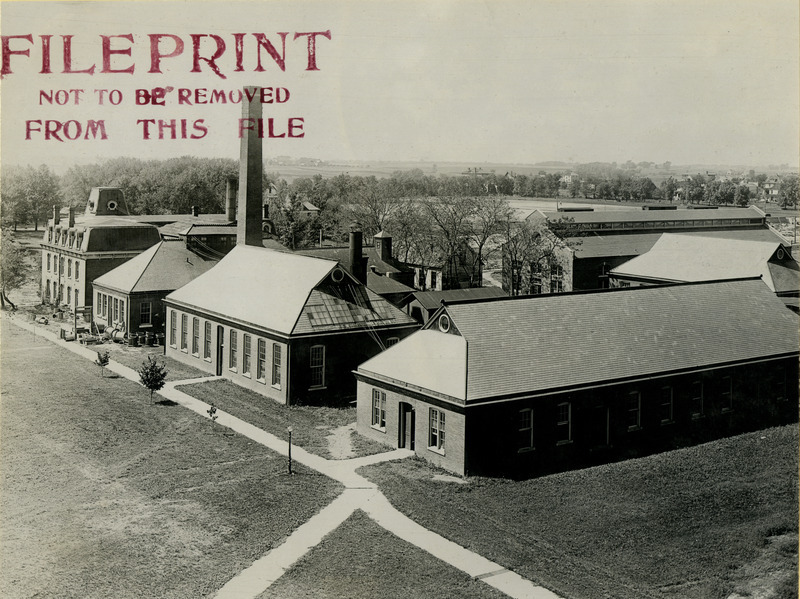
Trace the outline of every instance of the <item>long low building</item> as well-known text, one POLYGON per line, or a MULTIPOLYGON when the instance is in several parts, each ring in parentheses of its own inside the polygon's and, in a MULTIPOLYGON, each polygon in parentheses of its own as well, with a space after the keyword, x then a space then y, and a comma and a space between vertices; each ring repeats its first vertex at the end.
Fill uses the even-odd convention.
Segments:
POLYGON ((388 445, 409 448, 433 464, 461 475, 526 476, 669 449, 743 431, 797 419, 798 319, 761 280, 749 279, 717 282, 617 289, 608 291, 494 299, 443 305, 420 331, 361 365, 355 373, 358 380, 358 433, 388 445))

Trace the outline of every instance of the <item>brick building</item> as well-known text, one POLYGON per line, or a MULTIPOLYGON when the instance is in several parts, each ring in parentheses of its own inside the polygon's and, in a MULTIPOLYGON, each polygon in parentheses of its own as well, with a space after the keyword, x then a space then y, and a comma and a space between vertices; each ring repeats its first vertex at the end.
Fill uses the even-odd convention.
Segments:
POLYGON ((760 279, 741 280, 464 302, 443 306, 421 330, 358 367, 357 432, 390 446, 411 448, 422 458, 460 475, 498 475, 522 477, 664 450, 797 419, 798 319, 760 279))

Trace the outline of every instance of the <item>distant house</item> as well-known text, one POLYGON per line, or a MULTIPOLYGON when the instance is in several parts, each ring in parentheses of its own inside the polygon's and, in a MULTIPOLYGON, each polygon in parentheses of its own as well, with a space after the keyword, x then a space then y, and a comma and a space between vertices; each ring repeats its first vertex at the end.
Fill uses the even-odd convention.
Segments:
POLYGON ((402 339, 419 327, 413 319, 367 288, 336 262, 242 244, 237 246, 214 267, 166 297, 167 327, 166 355, 211 374, 216 374, 284 404, 340 404, 355 399, 356 386, 352 371, 362 362, 402 339))
POLYGON ((790 248, 776 241, 755 241, 687 235, 663 234, 649 251, 611 270, 609 274, 612 287, 618 287, 718 280, 735 278, 758 277, 778 296, 793 297, 800 295, 800 267, 791 255, 790 248))
POLYGON ((483 287, 479 288, 462 289, 443 291, 415 291, 403 309, 420 323, 426 323, 435 312, 442 306, 443 302, 449 303, 470 300, 505 297, 506 293, 500 287, 483 287))
POLYGON ((797 420, 798 319, 764 283, 753 279, 476 301, 444 305, 422 329, 358 367, 357 429, 360 434, 389 446, 410 448, 430 463, 460 475, 499 475, 521 477, 664 450, 727 435, 797 420))
POLYGON ((453 256, 449 256, 443 251, 432 244, 428 256, 412 256, 406 266, 414 270, 413 287, 421 291, 439 291, 468 288, 480 283, 482 279, 482 264, 477 260, 476 251, 466 242, 462 242, 453 256))

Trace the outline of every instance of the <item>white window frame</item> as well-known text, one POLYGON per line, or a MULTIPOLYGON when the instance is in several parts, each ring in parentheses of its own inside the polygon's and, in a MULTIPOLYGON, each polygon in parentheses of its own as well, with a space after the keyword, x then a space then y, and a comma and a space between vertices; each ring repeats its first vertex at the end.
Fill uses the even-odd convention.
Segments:
POLYGON ((310 348, 309 355, 309 370, 310 388, 324 388, 326 381, 325 373, 326 351, 324 345, 315 345, 310 348))
POLYGON ((281 389, 281 384, 282 350, 281 345, 277 343, 273 343, 272 350, 272 364, 271 385, 277 389, 281 389))
POLYGON ((205 361, 211 361, 211 345, 212 325, 210 321, 206 320, 204 324, 204 352, 203 356, 205 361))
POLYGON ((373 387, 372 394, 372 428, 385 432, 386 432, 386 393, 373 387))
POLYGON ((428 449, 437 453, 444 454, 445 452, 446 429, 445 424, 445 412, 437 408, 429 408, 429 420, 428 443, 428 449))
POLYGON ((231 371, 237 372, 238 366, 238 331, 231 329, 229 335, 229 362, 228 366, 231 371))
POLYGON ((563 445, 572 443, 572 407, 571 402, 560 402, 557 404, 556 425, 556 430, 558 434, 557 445, 563 445), (566 420, 562 420, 562 407, 566 405, 566 420), (566 435, 562 434, 565 429, 566 435))
POLYGON ((266 384, 266 341, 261 338, 257 338, 257 360, 256 377, 259 382, 266 384))
POLYGON ((192 355, 198 357, 199 357, 199 348, 200 326, 200 321, 198 317, 193 317, 192 324, 192 355))
POLYGON ((181 338, 180 342, 181 346, 180 349, 184 352, 188 352, 188 315, 182 312, 181 317, 181 338))
POLYGON ((142 302, 140 305, 140 324, 144 325, 148 325, 152 324, 152 302, 142 302))
POLYGON ((170 310, 170 346, 176 349, 177 345, 177 314, 175 310, 170 310))
POLYGON ((242 373, 243 376, 251 377, 251 361, 252 339, 250 334, 243 333, 243 350, 242 373))

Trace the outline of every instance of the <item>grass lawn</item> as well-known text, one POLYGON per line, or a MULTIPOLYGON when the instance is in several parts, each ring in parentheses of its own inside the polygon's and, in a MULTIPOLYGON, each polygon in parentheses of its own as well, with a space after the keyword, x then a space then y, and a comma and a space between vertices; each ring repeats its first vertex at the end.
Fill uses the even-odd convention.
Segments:
POLYGON ((167 381, 172 381, 204 377, 208 378, 209 374, 193 367, 189 366, 171 358, 164 356, 163 347, 131 347, 125 344, 108 342, 90 347, 97 351, 108 350, 110 359, 136 370, 140 367, 149 355, 153 355, 162 362, 166 363, 167 371, 167 381))
MULTIPOLYGON (((333 429, 356 422, 356 409, 307 406, 286 406, 252 391, 238 386, 228 380, 216 380, 208 382, 182 386, 178 388, 183 392, 207 403, 213 403, 216 407, 275 435, 284 440, 288 440, 287 426, 293 426, 292 441, 304 449, 322 457, 331 459, 327 437, 333 429)), ((389 450, 386 446, 369 440, 357 434, 352 434, 351 439, 356 457, 381 453, 389 450)))
POLYGON ((149 395, 141 386, 121 378, 101 378, 98 366, 4 321, 2 325, 2 396, 0 430, 0 597, 132 597, 198 598, 214 593, 227 581, 273 547, 341 492, 337 484, 298 465, 298 475, 286 475, 286 459, 181 407, 149 403, 149 395))
POLYGON ((507 596, 495 589, 432 557, 422 550, 395 537, 358 510, 258 598, 261 599, 332 599, 337 598, 362 599, 391 599, 461 597, 473 599, 500 599, 507 596))
POLYGON ((475 477, 463 485, 431 480, 436 471, 420 459, 386 463, 361 469, 361 473, 376 482, 396 507, 425 526, 569 598, 725 598, 732 592, 765 597, 797 597, 798 463, 798 426, 789 425, 644 458, 519 482, 475 477), (771 589, 778 594, 758 594, 771 589))

